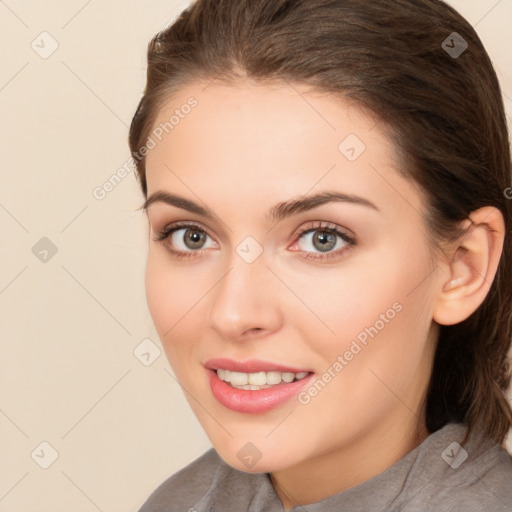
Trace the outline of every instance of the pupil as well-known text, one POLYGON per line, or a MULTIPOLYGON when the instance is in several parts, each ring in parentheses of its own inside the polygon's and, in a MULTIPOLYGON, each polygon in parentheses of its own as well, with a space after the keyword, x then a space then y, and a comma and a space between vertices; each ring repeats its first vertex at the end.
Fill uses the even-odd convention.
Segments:
POLYGON ((336 237, 334 234, 326 232, 317 232, 313 238, 313 242, 318 250, 325 252, 332 249, 335 245, 336 241, 336 237), (316 242, 320 242, 320 246, 316 246, 316 242))

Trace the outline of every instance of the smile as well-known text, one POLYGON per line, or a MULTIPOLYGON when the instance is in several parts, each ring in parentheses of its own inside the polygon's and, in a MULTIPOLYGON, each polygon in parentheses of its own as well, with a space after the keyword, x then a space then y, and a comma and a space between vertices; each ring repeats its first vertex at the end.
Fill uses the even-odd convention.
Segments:
POLYGON ((243 362, 226 359, 209 360, 205 365, 209 380, 212 394, 219 403, 230 410, 243 413, 264 413, 280 406, 298 394, 314 377, 314 372, 263 361, 255 360, 243 362))

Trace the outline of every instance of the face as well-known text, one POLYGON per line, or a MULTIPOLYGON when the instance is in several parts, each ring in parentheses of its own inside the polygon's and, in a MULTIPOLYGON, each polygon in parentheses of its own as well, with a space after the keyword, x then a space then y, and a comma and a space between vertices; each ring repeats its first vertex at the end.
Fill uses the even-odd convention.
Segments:
POLYGON ((193 410, 220 456, 229 464, 244 471, 277 471, 362 444, 367 440, 397 438, 422 423, 422 400, 429 380, 436 335, 431 319, 438 287, 423 218, 427 207, 420 190, 398 172, 397 158, 381 124, 354 105, 325 94, 313 93, 298 85, 266 85, 248 82, 228 85, 196 83, 181 90, 160 110, 155 129, 167 122, 167 134, 149 152, 146 163, 148 191, 149 248, 146 271, 146 292, 149 309, 170 363, 193 410), (178 109, 180 119, 169 128, 169 120, 178 109))

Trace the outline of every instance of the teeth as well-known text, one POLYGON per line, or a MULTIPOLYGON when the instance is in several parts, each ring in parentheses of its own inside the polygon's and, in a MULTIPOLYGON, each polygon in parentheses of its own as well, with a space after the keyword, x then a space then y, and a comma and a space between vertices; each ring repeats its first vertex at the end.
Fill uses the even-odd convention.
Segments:
POLYGON ((253 385, 248 384, 246 385, 240 385, 242 386, 235 385, 231 385, 234 387, 238 389, 251 390, 258 390, 263 389, 259 386, 253 385))
POLYGON ((232 385, 242 386, 243 385, 247 385, 248 383, 248 375, 247 373, 235 372, 230 372, 230 381, 232 385))
POLYGON ((276 385, 281 383, 281 373, 272 371, 266 373, 266 384, 269 385, 276 385))
POLYGON ((277 372, 275 371, 251 373, 235 372, 223 369, 217 369, 217 374, 221 380, 230 383, 234 388, 249 390, 257 390, 280 384, 281 382, 290 383, 296 380, 300 380, 304 378, 308 375, 308 372, 300 372, 296 374, 289 372, 277 372))
POLYGON ((257 372, 259 373, 254 373, 248 374, 248 383, 252 385, 259 386, 265 385, 267 384, 266 379, 267 381, 266 372, 257 372))

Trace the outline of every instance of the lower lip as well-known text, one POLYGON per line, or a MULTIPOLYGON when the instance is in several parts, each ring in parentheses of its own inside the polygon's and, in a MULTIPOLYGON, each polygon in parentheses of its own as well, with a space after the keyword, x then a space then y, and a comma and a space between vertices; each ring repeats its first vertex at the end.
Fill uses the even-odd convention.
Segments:
POLYGON ((306 377, 298 381, 277 385, 273 387, 259 390, 247 390, 235 388, 223 381, 219 378, 216 371, 207 368, 209 376, 212 393, 219 403, 232 410, 237 412, 250 413, 263 413, 279 406, 298 394, 301 389, 315 377, 313 373, 306 377))

